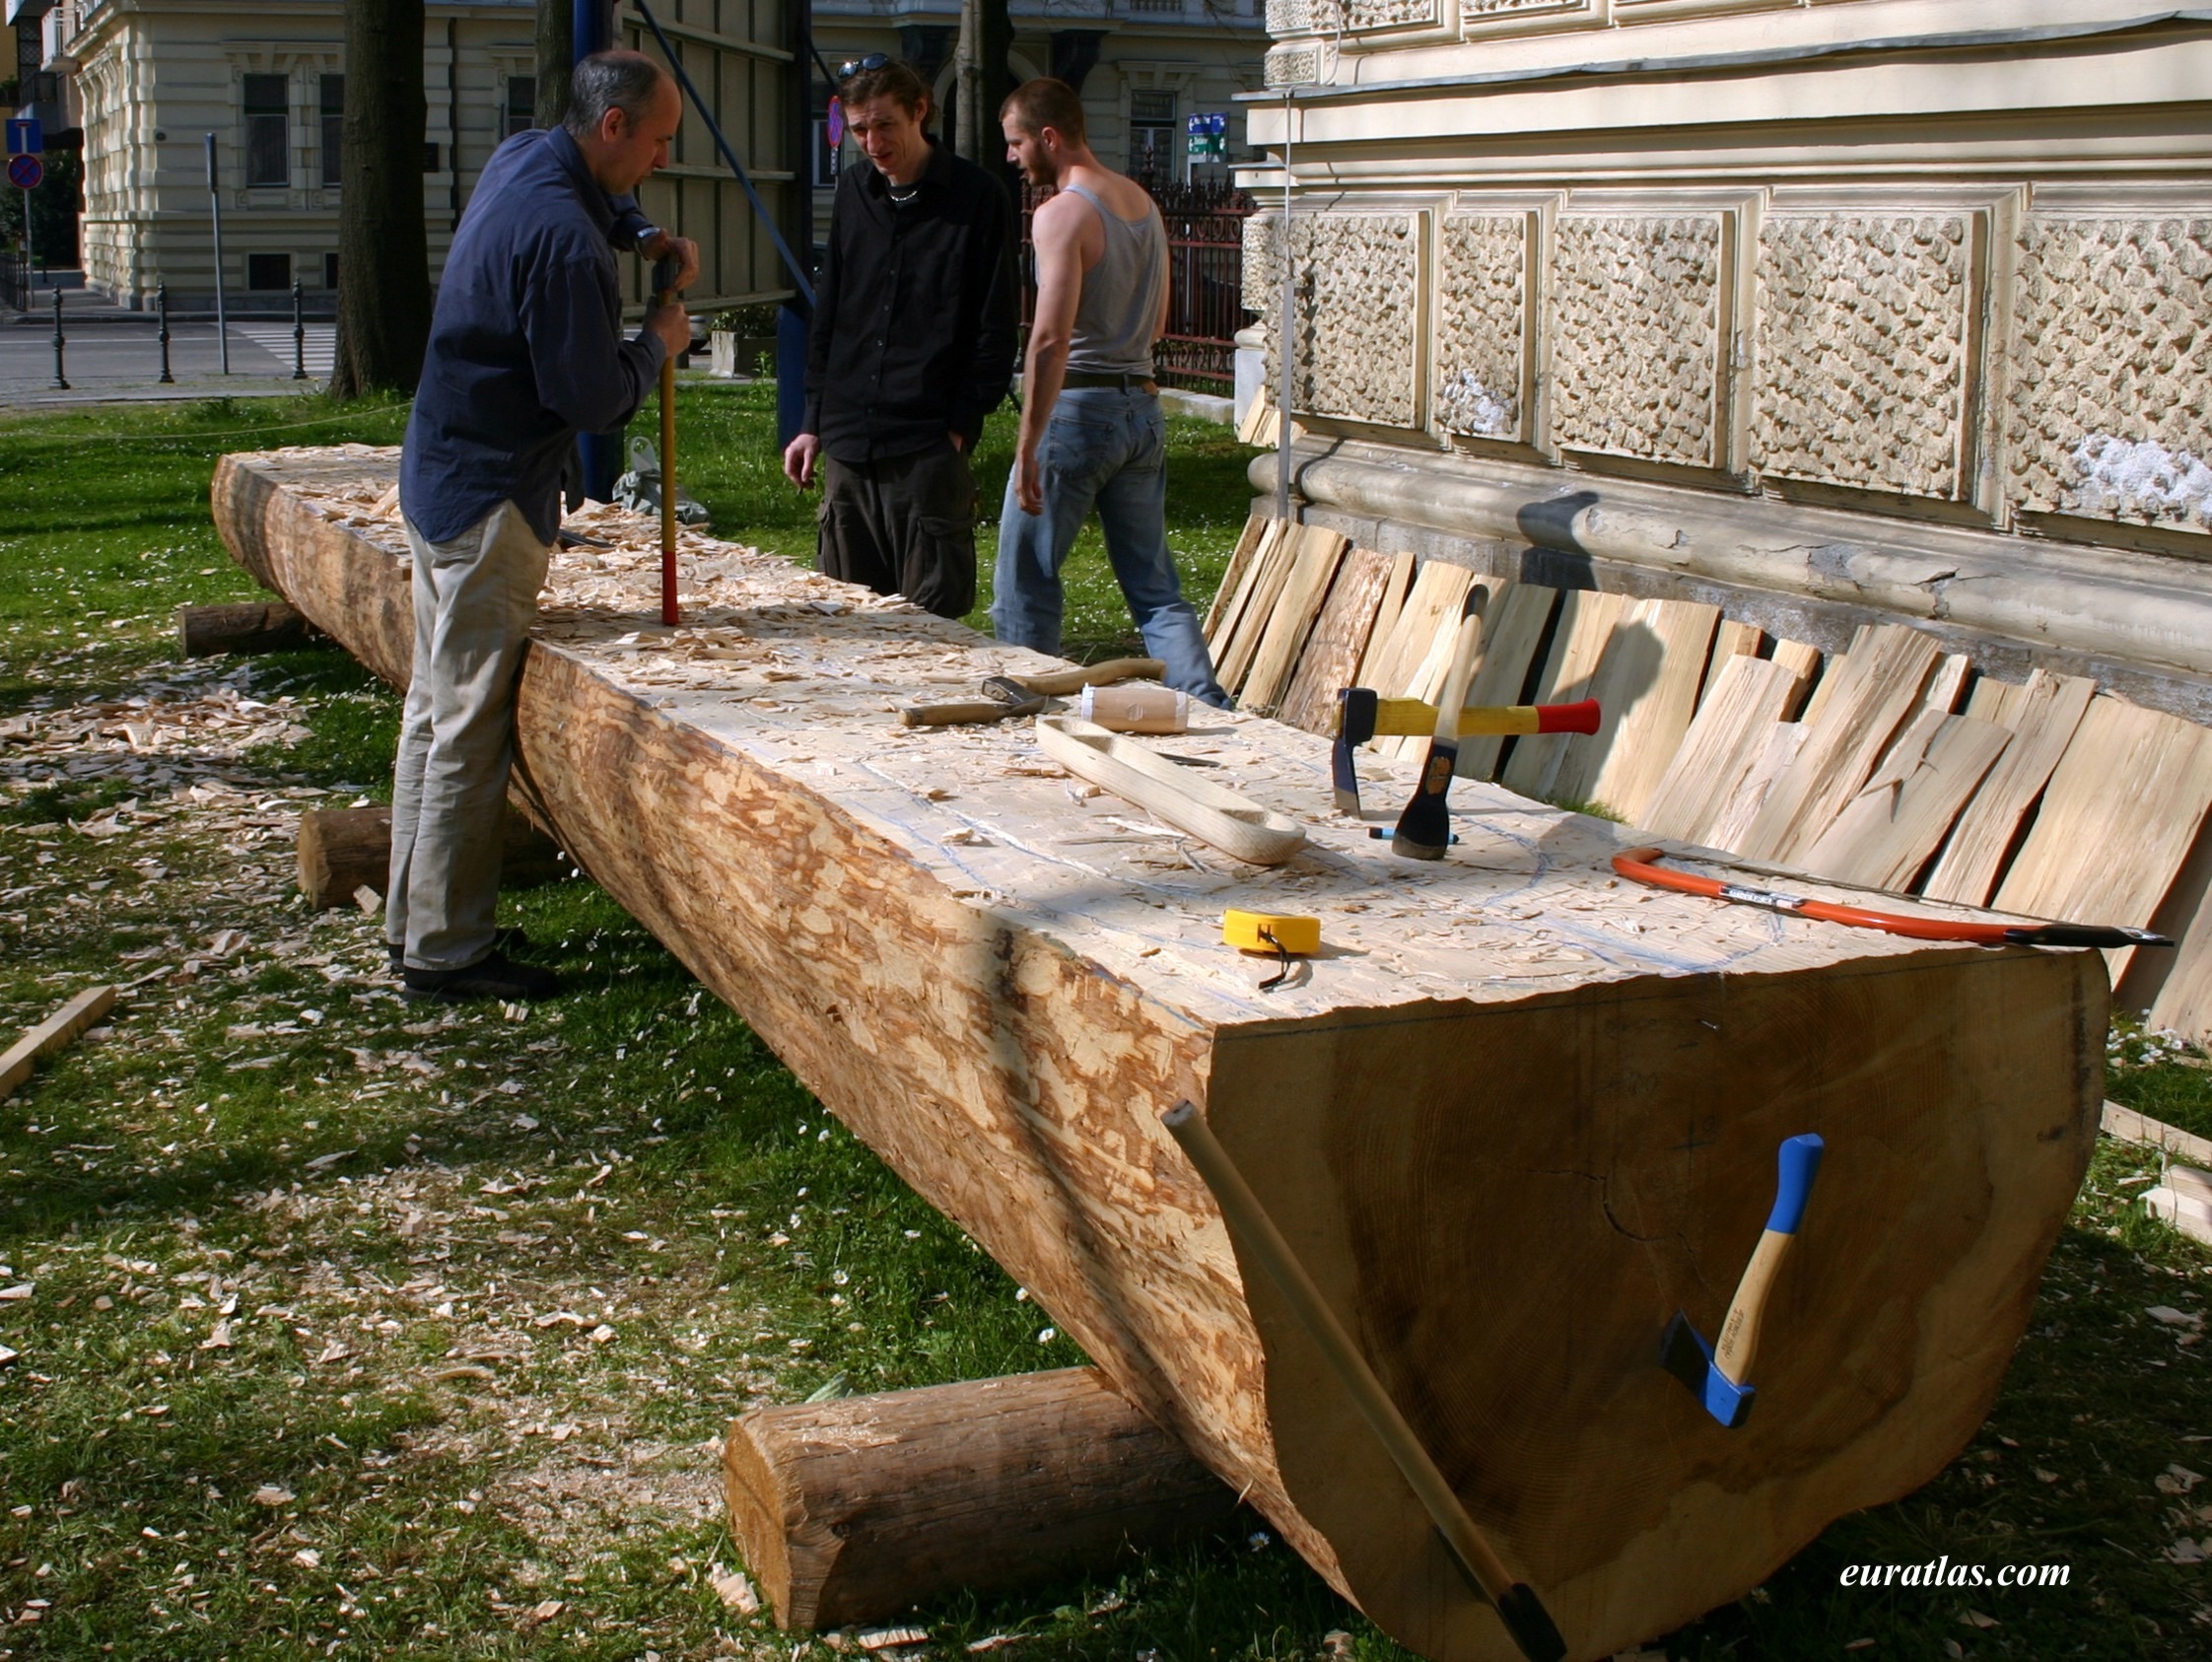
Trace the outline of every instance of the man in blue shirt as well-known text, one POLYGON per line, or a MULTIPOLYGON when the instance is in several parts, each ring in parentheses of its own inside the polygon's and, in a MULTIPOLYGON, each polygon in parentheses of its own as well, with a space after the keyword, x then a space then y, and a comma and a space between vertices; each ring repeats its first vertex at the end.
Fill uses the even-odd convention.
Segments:
POLYGON ((578 63, 563 127, 515 135, 492 156, 459 227, 440 284, 425 365, 406 435, 400 500, 413 556, 414 656, 395 771, 385 935, 410 998, 530 1000, 559 992, 557 977, 497 950, 494 928, 516 686, 558 525, 560 477, 577 433, 618 430, 657 383, 661 362, 689 346, 690 321, 679 303, 652 309, 635 338, 623 339, 615 249, 677 259, 679 290, 697 275, 696 245, 644 224, 630 194, 665 161, 683 109, 673 80, 640 53, 600 52, 578 63))

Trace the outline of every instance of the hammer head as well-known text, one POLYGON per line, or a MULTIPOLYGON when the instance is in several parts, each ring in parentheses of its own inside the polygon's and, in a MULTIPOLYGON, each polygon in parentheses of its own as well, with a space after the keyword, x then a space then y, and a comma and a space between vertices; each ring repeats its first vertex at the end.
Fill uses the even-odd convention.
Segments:
POLYGON ((1662 1341, 1662 1365, 1691 1391, 1722 1427, 1737 1428, 1747 1420, 1756 1396, 1756 1387, 1730 1382, 1714 1362, 1712 1348, 1680 1310, 1669 1323, 1662 1341))
POLYGON ((1332 757, 1333 795, 1338 811, 1356 817, 1360 811, 1354 753, 1356 746, 1374 736, 1380 695, 1370 688, 1349 687, 1339 690, 1339 725, 1332 757))

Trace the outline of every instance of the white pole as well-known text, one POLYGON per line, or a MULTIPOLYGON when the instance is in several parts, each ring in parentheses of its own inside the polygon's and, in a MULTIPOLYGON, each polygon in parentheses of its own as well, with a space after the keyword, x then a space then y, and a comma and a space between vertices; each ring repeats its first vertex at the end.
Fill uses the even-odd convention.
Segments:
POLYGON ((1279 374, 1277 519, 1287 522, 1290 515, 1292 375, 1295 296, 1292 228, 1291 121, 1293 105, 1291 88, 1284 88, 1282 246, 1283 268, 1279 334, 1279 374))
POLYGON ((956 131, 950 135, 957 155, 972 162, 982 162, 986 128, 981 103, 982 96, 981 55, 981 0, 961 0, 955 78, 957 112, 956 131))
POLYGON ((230 371, 225 301, 219 183, 217 166, 216 133, 205 133, 206 173, 211 199, 215 291, 221 374, 228 375, 230 371))

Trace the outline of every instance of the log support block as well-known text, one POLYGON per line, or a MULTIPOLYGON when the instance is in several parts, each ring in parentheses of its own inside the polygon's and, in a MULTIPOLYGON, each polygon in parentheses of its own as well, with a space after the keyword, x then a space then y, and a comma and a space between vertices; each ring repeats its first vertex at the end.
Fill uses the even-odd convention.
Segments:
POLYGON ((314 633, 304 616, 289 604, 280 601, 177 606, 176 623, 180 654, 187 658, 231 654, 251 655, 304 648, 323 638, 314 633))
POLYGON ((724 1444, 730 1530, 780 1627, 810 1631, 887 1619, 951 1588, 1006 1588, 1108 1560, 1124 1545, 1163 1540, 1224 1521, 1235 1506, 1235 1493, 1127 1401, 1096 1368, 1071 1369, 756 1410, 735 1420, 724 1444))
MULTIPOLYGON (((391 826, 389 806, 307 811, 302 817, 297 846, 299 886, 314 910, 347 906, 364 884, 381 896, 387 887, 391 826)), ((510 806, 507 817, 502 869, 502 888, 522 889, 560 880, 574 868, 565 865, 560 846, 510 806)))

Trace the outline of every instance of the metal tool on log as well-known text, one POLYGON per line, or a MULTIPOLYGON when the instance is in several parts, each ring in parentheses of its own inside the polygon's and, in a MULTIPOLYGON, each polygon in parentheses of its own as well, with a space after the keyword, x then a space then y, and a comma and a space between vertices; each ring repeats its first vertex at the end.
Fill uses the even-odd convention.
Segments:
MULTIPOLYGON (((1336 807, 1348 815, 1358 816, 1360 807, 1355 762, 1355 747, 1377 736, 1409 736, 1433 732, 1441 720, 1438 707, 1415 698, 1384 698, 1371 688, 1348 687, 1339 691, 1339 724, 1332 756, 1332 776, 1336 807)), ((1550 733, 1596 733, 1602 719, 1601 703, 1593 698, 1576 702, 1549 705, 1472 707, 1460 712, 1457 737, 1550 733)))
POLYGON ((1152 658, 1117 658, 1096 664, 1037 675, 995 675, 982 682, 983 698, 947 701, 908 707, 899 712, 902 726, 923 727, 993 723, 1045 711, 1053 698, 1079 691, 1082 687, 1104 685, 1127 679, 1156 679, 1165 672, 1164 661, 1152 658))
POLYGON ((1776 1196, 1765 1226, 1727 1311, 1718 1345, 1708 1345, 1684 1311, 1677 1310, 1662 1340, 1662 1364, 1688 1387, 1719 1424, 1732 1429, 1742 1425, 1752 1407, 1757 1389, 1745 1382, 1758 1353, 1764 1310, 1783 1262, 1797 1234, 1826 1147, 1818 1134, 1793 1136, 1780 1145, 1776 1196))

